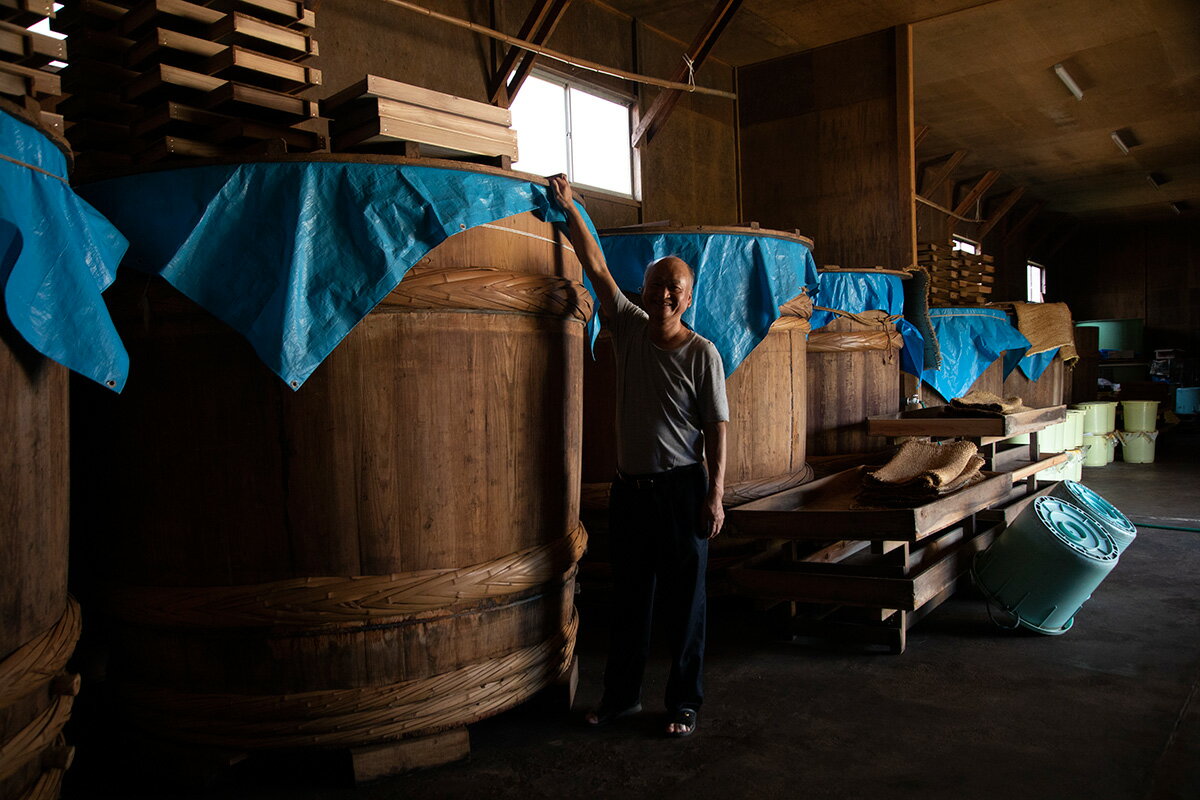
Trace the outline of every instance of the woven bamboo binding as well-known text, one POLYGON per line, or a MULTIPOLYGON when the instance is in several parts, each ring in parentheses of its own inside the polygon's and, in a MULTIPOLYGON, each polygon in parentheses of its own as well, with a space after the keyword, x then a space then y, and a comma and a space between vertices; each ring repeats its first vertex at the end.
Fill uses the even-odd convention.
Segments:
POLYGON ((38 757, 56 741, 69 718, 74 698, 68 695, 60 695, 40 714, 0 747, 0 782, 17 772, 25 764, 38 757))
POLYGON ((565 629, 547 641, 432 677, 380 686, 326 690, 271 696, 184 693, 152 687, 127 687, 125 693, 135 719, 144 727, 179 740, 205 745, 254 749, 353 746, 396 739, 416 733, 427 734, 472 723, 522 702, 562 676, 572 661, 578 621, 575 613, 565 629))
POLYGON ((167 626, 244 627, 338 623, 377 622, 470 601, 516 593, 541 585, 563 574, 584 552, 588 535, 580 523, 566 537, 479 564, 463 567, 369 576, 313 577, 242 586, 182 587, 118 586, 112 589, 113 610, 119 617, 142 624, 167 626))
POLYGON ((557 317, 586 321, 592 314, 592 298, 581 283, 562 277, 517 272, 487 267, 440 268, 436 267, 414 267, 381 303, 376 310, 427 309, 443 309, 514 312, 557 317))
POLYGON ((81 619, 79 603, 68 594, 66 607, 56 624, 19 648, 0 662, 0 708, 4 708, 44 686, 56 677, 64 668, 74 649, 80 635, 81 619))

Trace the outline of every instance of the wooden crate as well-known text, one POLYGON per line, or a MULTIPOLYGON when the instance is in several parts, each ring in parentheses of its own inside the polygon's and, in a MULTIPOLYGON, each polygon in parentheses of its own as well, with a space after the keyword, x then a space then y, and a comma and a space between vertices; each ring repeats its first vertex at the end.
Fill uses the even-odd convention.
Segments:
POLYGON ((430 155, 476 155, 517 159, 516 133, 511 127, 511 114, 505 109, 374 76, 368 77, 327 99, 322 105, 324 114, 332 118, 331 127, 334 150, 350 149, 371 150, 383 145, 407 142, 419 143, 430 155))

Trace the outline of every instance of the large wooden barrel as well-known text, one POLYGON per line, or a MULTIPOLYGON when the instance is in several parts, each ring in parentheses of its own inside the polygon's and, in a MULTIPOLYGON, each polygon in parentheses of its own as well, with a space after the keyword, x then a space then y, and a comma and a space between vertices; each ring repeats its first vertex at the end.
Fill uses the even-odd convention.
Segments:
MULTIPOLYGON (((886 437, 868 436, 865 421, 871 416, 894 413, 902 408, 901 375, 900 371, 902 338, 893 321, 884 310, 860 310, 839 316, 809 335, 807 397, 808 413, 807 444, 809 456, 830 456, 872 452, 886 449, 890 445, 886 437)), ((877 275, 881 270, 863 270, 877 275)))
POLYGON ((135 366, 123 397, 91 399, 106 465, 106 516, 113 519, 112 606, 118 629, 110 675, 119 681, 124 705, 137 725, 168 739, 223 748, 350 748, 429 737, 510 708, 562 676, 572 660, 575 628, 573 589, 575 566, 586 541, 578 516, 583 338, 590 305, 577 259, 552 226, 525 214, 458 233, 428 255, 349 335, 297 393, 267 369, 244 340, 155 277, 122 278, 110 303, 135 366))
POLYGON ((55 798, 73 751, 63 743, 62 728, 69 718, 79 679, 63 672, 80 633, 79 607, 67 593, 68 507, 68 381, 66 369, 39 355, 20 338, 5 316, 0 312, 0 426, 6 439, 0 459, 0 720, 0 798, 55 798))
POLYGON ((1019 367, 1013 370, 1002 382, 1002 396, 1020 396, 1025 405, 1032 408, 1041 408, 1063 404, 1066 392, 1066 371, 1061 356, 1057 354, 1036 381, 1029 379, 1019 367))

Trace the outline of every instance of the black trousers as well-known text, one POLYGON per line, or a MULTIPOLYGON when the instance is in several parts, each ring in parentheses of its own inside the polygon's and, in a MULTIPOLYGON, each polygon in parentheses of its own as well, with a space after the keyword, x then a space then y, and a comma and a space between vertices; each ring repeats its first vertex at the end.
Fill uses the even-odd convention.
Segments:
POLYGON ((701 508, 708 489, 704 465, 696 464, 655 475, 636 478, 618 476, 612 486, 610 502, 610 544, 616 594, 608 659, 605 671, 603 706, 619 710, 640 702, 642 680, 648 653, 656 597, 673 658, 664 701, 669 712, 684 707, 699 708, 703 699, 703 661, 705 638, 708 541, 701 527, 701 508))

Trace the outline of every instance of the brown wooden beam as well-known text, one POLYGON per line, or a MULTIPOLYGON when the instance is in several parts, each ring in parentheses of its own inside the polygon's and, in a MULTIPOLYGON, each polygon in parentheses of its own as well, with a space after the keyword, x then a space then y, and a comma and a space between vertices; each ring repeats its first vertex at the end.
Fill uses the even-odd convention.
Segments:
POLYGON ((930 131, 930 127, 926 125, 916 125, 913 138, 914 142, 914 152, 922 143, 930 131))
MULTIPOLYGON (((490 102, 506 108, 510 106, 516 95, 533 68, 537 54, 512 45, 506 52, 489 85, 490 102)), ((554 31, 572 0, 538 0, 531 9, 517 37, 536 44, 543 44, 554 31)))
MULTIPOLYGON (((980 177, 972 187, 953 209, 954 213, 959 216, 965 216, 975 204, 998 179, 1001 175, 1000 171, 990 170, 980 177)), ((953 233, 954 228, 958 221, 951 216, 949 223, 950 232, 953 233)))
MULTIPOLYGON (((742 0, 719 0, 687 52, 693 74, 699 69, 729 22, 740 7, 742 0)), ((633 147, 639 147, 643 142, 648 143, 663 126, 683 93, 678 90, 662 90, 656 97, 649 110, 643 116, 631 138, 633 147)), ((681 83, 688 76, 689 68, 686 62, 677 67, 673 80, 681 83)))
POLYGON ((949 178, 965 158, 967 154, 967 150, 959 150, 952 153, 923 163, 922 168, 923 179, 921 189, 921 194, 927 197, 931 197, 934 191, 949 178), (925 180, 924 175, 928 172, 927 164, 933 164, 939 161, 945 162, 925 180))
POLYGON ((980 226, 976 233, 976 238, 981 241, 999 222, 1003 217, 1009 213, 1025 192, 1025 187, 1019 186, 1010 192, 1002 199, 994 210, 980 226))
POLYGON ((1006 247, 1017 236, 1030 225, 1035 218, 1039 215, 1044 206, 1044 201, 1038 200, 1026 210, 1024 214, 1007 230, 1004 237, 1003 243, 1006 247))

